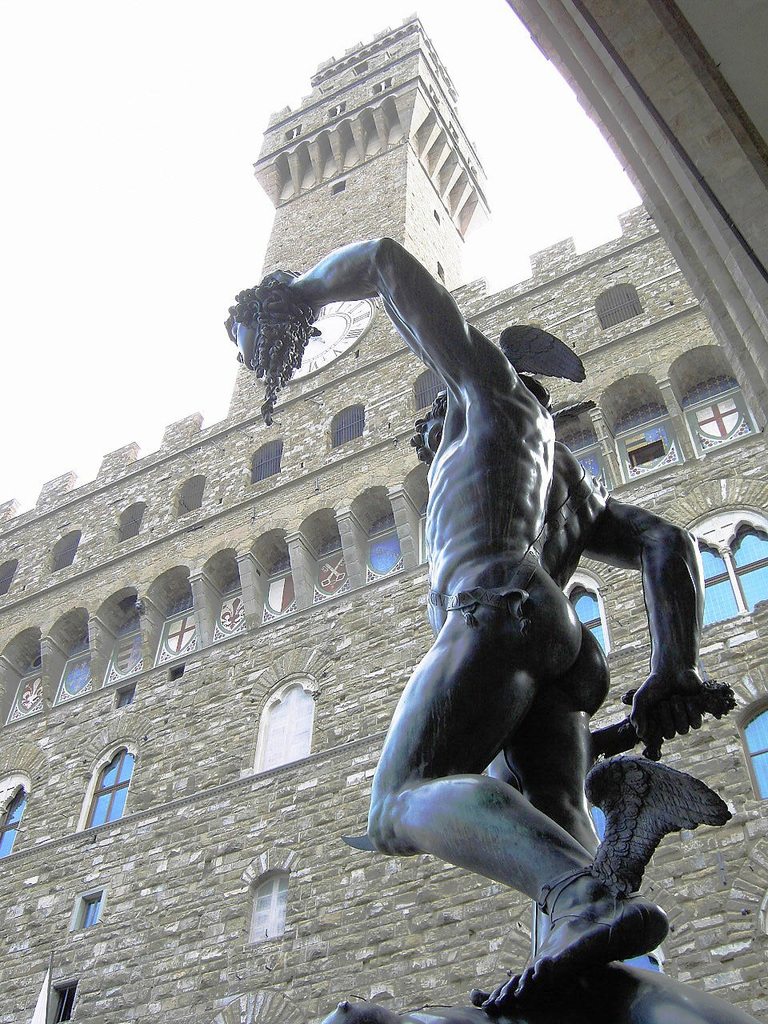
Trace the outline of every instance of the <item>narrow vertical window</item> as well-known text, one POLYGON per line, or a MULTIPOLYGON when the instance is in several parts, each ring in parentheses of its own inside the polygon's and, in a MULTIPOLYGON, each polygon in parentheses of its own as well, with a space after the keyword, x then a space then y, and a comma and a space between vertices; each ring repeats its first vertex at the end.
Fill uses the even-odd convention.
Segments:
POLYGON ((5 561, 0 567, 0 596, 7 594, 11 586, 18 567, 18 560, 14 560, 5 561))
POLYGON ((81 538, 81 531, 73 531, 60 539, 54 547, 52 557, 51 572, 57 572, 73 563, 81 538))
POLYGON ((279 873, 268 878, 256 887, 254 891, 250 935, 250 942, 255 943, 278 937, 284 933, 287 903, 288 885, 289 877, 287 873, 279 873))
POLYGON ((11 853, 21 821, 26 802, 26 794, 23 788, 19 788, 9 803, 3 816, 0 820, 0 858, 4 857, 11 853))
POLYGON ((768 798, 768 709, 764 709, 749 720, 744 728, 744 738, 750 760, 752 772, 757 793, 760 798, 768 798))
POLYGON ((73 1015, 77 986, 77 982, 75 981, 62 985, 54 986, 52 1000, 53 1004, 52 1015, 48 1019, 54 1024, 71 1020, 73 1015))
POLYGON ((605 630, 597 594, 581 586, 576 586, 569 595, 569 599, 573 606, 580 621, 596 638, 601 647, 606 651, 606 643, 605 630))
POLYGON ((101 771, 94 794, 87 825, 88 828, 97 826, 120 819, 123 814, 135 758, 124 748, 117 752, 110 762, 101 771))
POLYGON ((265 770, 295 761, 310 754, 314 711, 314 700, 299 683, 287 689, 282 696, 266 708, 261 725, 259 769, 265 770))

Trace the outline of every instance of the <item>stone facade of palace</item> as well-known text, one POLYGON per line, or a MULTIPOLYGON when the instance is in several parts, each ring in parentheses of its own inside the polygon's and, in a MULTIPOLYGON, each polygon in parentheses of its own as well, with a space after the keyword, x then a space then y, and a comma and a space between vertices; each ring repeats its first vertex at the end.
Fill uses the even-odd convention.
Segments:
MULTIPOLYGON (((417 412, 431 401, 435 385, 374 302, 327 311, 324 336, 337 357, 292 382, 281 396, 271 428, 261 422, 259 383, 241 370, 227 419, 205 428, 196 414, 168 427, 160 450, 142 457, 134 444, 106 456, 95 480, 78 486, 71 474, 46 483, 34 511, 0 505, 0 822, 0 1024, 30 1019, 52 951, 54 992, 66 1019, 113 1024, 161 1019, 199 1024, 315 1024, 345 995, 377 999, 396 1009, 432 1002, 466 1002, 470 987, 493 985, 530 952, 531 906, 499 885, 425 857, 394 859, 352 850, 339 837, 363 833, 372 773, 394 704, 413 666, 429 647, 422 528, 427 479, 409 444, 417 412)), ((768 752, 768 521, 764 439, 741 382, 654 224, 642 207, 623 217, 621 237, 583 255, 568 240, 532 257, 532 278, 494 295, 480 282, 461 285, 460 255, 465 231, 485 210, 482 169, 457 117, 453 85, 417 19, 320 66, 299 109, 272 116, 256 173, 278 208, 266 265, 306 268, 332 247, 363 236, 389 234, 410 247, 452 290, 469 320, 493 339, 509 323, 535 323, 557 334, 583 358, 588 374, 583 386, 553 382, 555 405, 592 400, 595 407, 568 422, 562 439, 619 500, 645 506, 692 530, 702 541, 708 582, 702 661, 707 674, 734 686, 738 711, 666 746, 668 761, 715 786, 734 814, 727 827, 675 834, 664 840, 645 879, 673 924, 661 952, 666 972, 730 999, 759 1017, 768 1006, 768 752)), ((650 644, 638 575, 585 561, 569 587, 569 597, 607 649, 613 683, 604 721, 622 718, 621 695, 646 677, 650 644)))

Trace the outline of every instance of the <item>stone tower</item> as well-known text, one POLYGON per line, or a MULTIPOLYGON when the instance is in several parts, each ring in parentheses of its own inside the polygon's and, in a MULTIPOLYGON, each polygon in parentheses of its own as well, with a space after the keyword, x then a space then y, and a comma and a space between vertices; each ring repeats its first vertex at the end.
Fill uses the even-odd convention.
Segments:
POLYGON ((256 176, 277 210, 265 262, 265 272, 277 267, 310 266, 332 248, 363 238, 389 235, 402 243, 451 288, 461 283, 461 247, 468 228, 488 213, 483 192, 484 175, 479 160, 458 119, 454 85, 417 18, 412 18, 395 30, 382 32, 368 45, 361 44, 320 65, 311 81, 312 91, 296 111, 286 107, 271 117, 256 169, 256 176))

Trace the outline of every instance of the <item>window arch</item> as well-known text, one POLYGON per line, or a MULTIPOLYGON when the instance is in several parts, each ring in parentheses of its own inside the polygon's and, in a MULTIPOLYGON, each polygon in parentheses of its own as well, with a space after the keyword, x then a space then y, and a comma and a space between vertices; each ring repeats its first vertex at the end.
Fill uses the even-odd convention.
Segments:
POLYGON ((42 661, 39 628, 31 627, 21 633, 8 644, 2 652, 4 664, 0 665, 0 680, 6 693, 3 703, 3 717, 9 724, 43 711, 42 661))
POLYGON ((257 483, 281 472, 281 461, 283 449, 283 439, 277 439, 262 446, 253 456, 251 474, 251 484, 257 483))
POLYGON ((334 448, 362 436, 365 423, 365 407, 361 404, 348 407, 337 414, 333 419, 331 425, 331 447, 334 448))
POLYGON ((416 411, 418 411, 431 406, 440 391, 445 389, 445 384, 437 373, 433 370, 427 369, 418 377, 414 384, 414 398, 416 411))
POLYGON ((745 721, 742 729, 744 741, 749 760, 750 769, 757 795, 763 799, 768 798, 768 707, 764 706, 745 721))
POLYGON ((53 549, 51 567, 51 573, 56 572, 72 564, 74 560, 81 538, 81 531, 76 529, 58 540, 53 549))
POLYGON ((138 502, 133 504, 123 511, 120 517, 118 536, 120 543, 138 535, 146 508, 146 503, 142 502, 138 502))
POLYGON ((631 283, 622 283, 607 289, 600 294, 595 302, 595 309, 600 325, 603 330, 642 314, 643 310, 636 288, 631 283))
POLYGON ((593 584, 579 580, 570 587, 568 597, 582 625, 593 634, 604 651, 608 650, 608 635, 605 614, 602 600, 598 588, 593 584))
MULTIPOLYGON (((93 691, 93 682, 91 671, 91 661, 88 614, 82 607, 67 613, 58 619, 49 632, 62 659, 60 676, 54 704, 60 704, 93 691)), ((58 669, 58 657, 53 662, 58 669)))
POLYGON ((764 523, 740 520, 732 515, 724 515, 698 527, 694 530, 698 536, 705 581, 705 601, 704 626, 731 618, 741 613, 753 611, 757 603, 768 599, 768 531, 764 523))
POLYGON ((90 828, 121 819, 123 815, 134 764, 134 757, 126 747, 120 747, 108 763, 100 768, 92 794, 85 828, 90 828))
POLYGON ((298 760, 309 755, 311 748, 315 702, 311 694, 300 681, 289 684, 276 694, 264 709, 259 729, 256 768, 263 771, 298 760))
POLYGON ((285 925, 289 879, 289 873, 280 871, 264 876, 253 888, 252 906, 249 939, 250 943, 258 943, 281 936, 285 930, 285 925))
POLYGON ((182 517, 202 507, 204 489, 205 491, 206 478, 202 475, 196 475, 185 482, 180 490, 177 503, 177 516, 182 517))
POLYGON ((7 594, 15 576, 18 566, 18 559, 13 559, 5 562, 0 566, 0 596, 7 594))
POLYGON ((2 788, 10 790, 0 818, 0 858, 7 856, 11 853, 18 831, 27 800, 28 787, 16 777, 12 777, 8 782, 9 786, 3 785, 2 788))

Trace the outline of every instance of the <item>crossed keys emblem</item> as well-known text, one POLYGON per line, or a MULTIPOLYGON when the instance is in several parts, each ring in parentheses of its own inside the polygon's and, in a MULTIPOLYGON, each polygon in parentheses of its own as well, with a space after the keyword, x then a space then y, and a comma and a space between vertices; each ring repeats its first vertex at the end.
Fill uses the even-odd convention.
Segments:
POLYGON ((340 554, 336 561, 326 561, 322 563, 318 576, 318 584, 326 592, 332 593, 339 589, 347 577, 344 556, 340 554))

